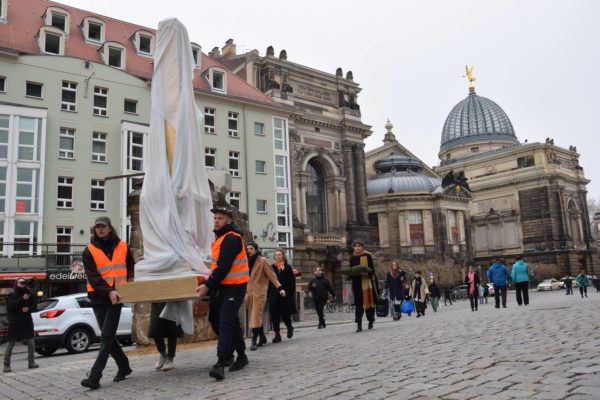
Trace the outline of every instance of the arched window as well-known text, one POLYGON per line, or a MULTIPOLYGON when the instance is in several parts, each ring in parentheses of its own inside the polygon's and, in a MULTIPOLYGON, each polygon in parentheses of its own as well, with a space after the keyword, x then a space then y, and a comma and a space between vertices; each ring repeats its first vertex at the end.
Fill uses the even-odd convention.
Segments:
POLYGON ((306 209, 309 229, 314 233, 327 233, 327 210, 324 174, 321 168, 311 160, 307 165, 307 171, 309 175, 306 190, 306 209))

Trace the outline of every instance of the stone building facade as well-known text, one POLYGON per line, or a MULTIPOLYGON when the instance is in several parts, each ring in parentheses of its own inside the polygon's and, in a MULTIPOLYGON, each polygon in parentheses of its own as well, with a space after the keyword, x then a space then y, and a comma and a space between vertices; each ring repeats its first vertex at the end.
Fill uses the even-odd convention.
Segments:
POLYGON ((264 57, 257 50, 237 55, 233 40, 228 40, 223 49, 215 48, 209 55, 246 80, 250 84, 263 92, 290 113, 289 124, 289 150, 291 161, 291 199, 293 223, 293 257, 295 265, 304 272, 303 280, 310 277, 314 268, 320 264, 324 266, 330 279, 339 285, 342 279, 333 272, 340 268, 342 260, 348 259, 347 245, 359 237, 370 244, 367 201, 364 141, 371 133, 370 127, 362 122, 360 109, 357 98, 361 88, 354 80, 351 70, 344 76, 341 68, 331 74, 289 61, 285 49, 276 57, 273 49, 270 45, 264 57))
POLYGON ((487 265, 495 257, 505 257, 510 262, 515 256, 522 256, 546 274, 556 277, 578 273, 580 267, 586 268, 590 274, 599 272, 597 251, 592 238, 586 197, 588 181, 579 162, 579 155, 573 145, 567 149, 555 145, 553 139, 547 138, 544 143, 520 143, 506 113, 494 102, 477 94, 472 86, 468 96, 454 107, 448 116, 444 125, 439 156, 442 163, 434 169, 442 177, 450 173, 466 177, 471 190, 470 222, 474 261, 487 265))

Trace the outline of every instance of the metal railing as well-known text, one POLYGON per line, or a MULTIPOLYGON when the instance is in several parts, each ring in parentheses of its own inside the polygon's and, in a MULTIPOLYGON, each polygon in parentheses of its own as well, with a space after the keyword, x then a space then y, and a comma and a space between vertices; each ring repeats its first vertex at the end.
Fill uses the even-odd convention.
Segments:
POLYGON ((53 264, 60 266, 69 266, 76 260, 80 260, 83 252, 87 244, 71 243, 72 244, 58 243, 40 243, 18 242, 12 243, 0 243, 0 258, 42 258, 51 259, 53 264))

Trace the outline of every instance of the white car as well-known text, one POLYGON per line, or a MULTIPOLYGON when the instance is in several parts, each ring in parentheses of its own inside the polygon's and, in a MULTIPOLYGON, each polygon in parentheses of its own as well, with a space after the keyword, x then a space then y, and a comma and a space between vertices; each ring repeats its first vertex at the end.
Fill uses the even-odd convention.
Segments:
POLYGON ((560 281, 552 278, 553 279, 547 279, 538 284, 537 289, 538 291, 542 291, 557 290, 561 289, 564 283, 560 281))
MULTIPOLYGON (((32 314, 35 336, 36 352, 45 356, 53 354, 58 348, 63 347, 70 353, 81 353, 87 351, 92 343, 99 342, 101 333, 93 311, 91 302, 86 293, 80 293, 71 295, 57 297, 44 300, 38 303, 38 311, 32 314)), ((131 344, 132 312, 131 307, 124 305, 122 309, 117 332, 117 339, 124 344, 131 344)))

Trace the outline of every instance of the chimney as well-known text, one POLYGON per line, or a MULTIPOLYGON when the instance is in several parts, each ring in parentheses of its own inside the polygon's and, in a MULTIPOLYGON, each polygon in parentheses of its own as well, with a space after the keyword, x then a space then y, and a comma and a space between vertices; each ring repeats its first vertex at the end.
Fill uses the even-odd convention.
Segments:
POLYGON ((227 40, 225 44, 222 48, 222 54, 224 57, 228 55, 236 56, 236 45, 234 44, 234 40, 230 38, 230 39, 227 40))
POLYGON ((218 57, 220 56, 220 52, 219 47, 214 47, 208 55, 213 58, 218 57))
POLYGON ((341 67, 338 67, 336 70, 336 75, 337 77, 341 77, 343 76, 343 72, 341 67))
POLYGON ((287 60, 287 53, 285 49, 283 50, 281 50, 279 57, 280 60, 287 60))
POLYGON ((268 46, 266 51, 266 55, 269 56, 274 56, 274 50, 273 46, 268 46))

